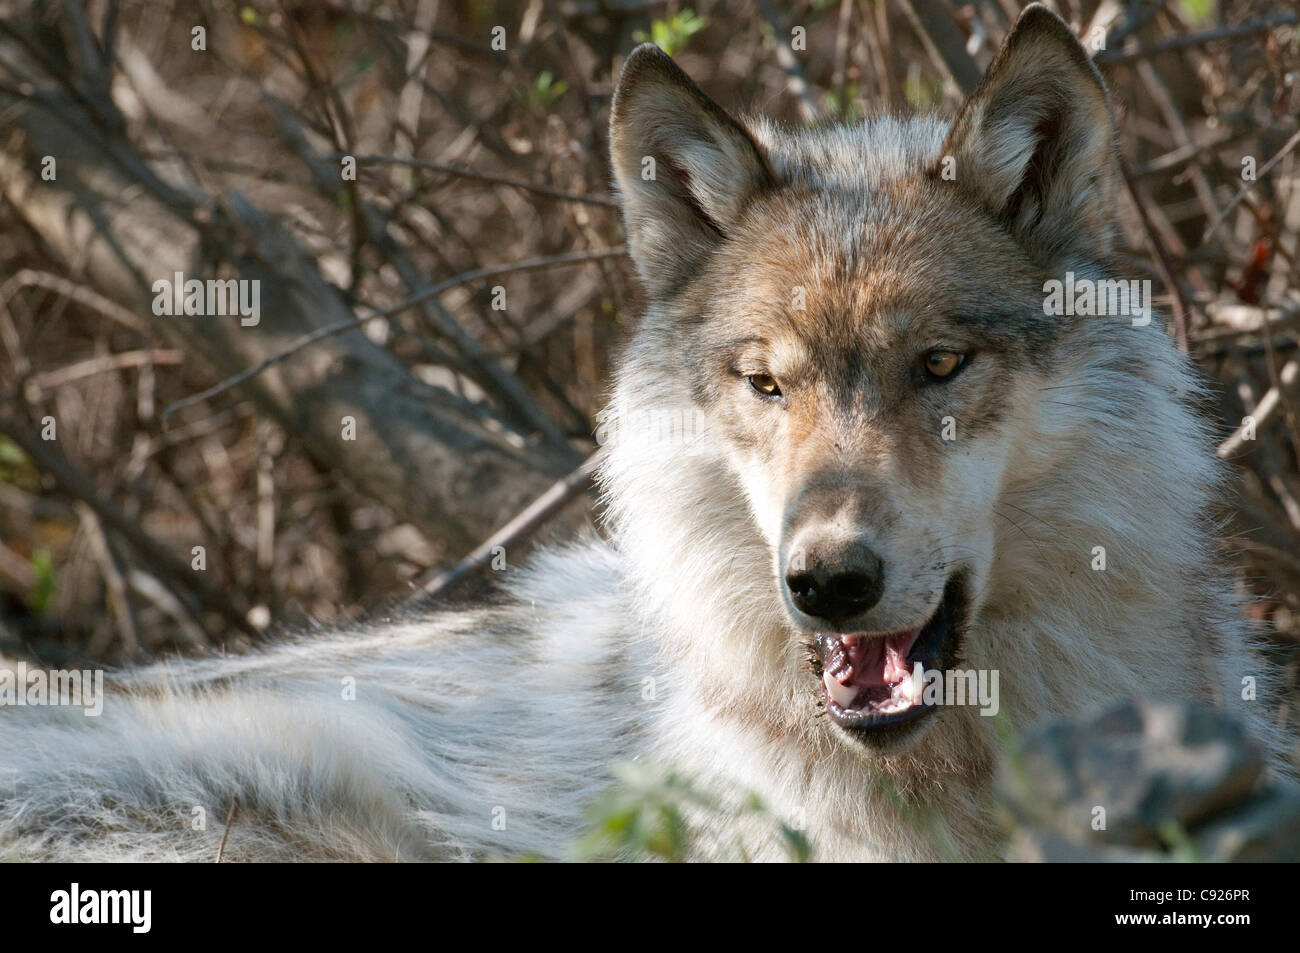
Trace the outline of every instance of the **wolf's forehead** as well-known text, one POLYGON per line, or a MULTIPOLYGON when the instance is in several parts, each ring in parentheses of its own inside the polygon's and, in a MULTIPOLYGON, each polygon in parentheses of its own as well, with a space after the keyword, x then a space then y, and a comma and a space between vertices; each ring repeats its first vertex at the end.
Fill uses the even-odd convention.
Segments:
POLYGON ((796 272, 825 292, 837 285, 863 294, 873 278, 895 269, 906 285, 908 276, 917 277, 945 262, 955 263, 986 238, 987 223, 950 189, 936 188, 927 173, 941 150, 948 124, 936 118, 901 119, 882 117, 852 125, 788 131, 760 119, 752 129, 766 153, 778 187, 753 202, 736 236, 746 258, 762 260, 776 273, 796 272))
POLYGON ((812 348, 884 347, 901 336, 940 329, 948 318, 986 313, 994 296, 1000 310, 1027 310, 1036 302, 1032 266, 995 224, 952 189, 934 183, 926 172, 941 149, 947 126, 943 120, 881 118, 850 126, 788 132, 763 121, 753 127, 754 136, 767 151, 778 185, 752 203, 730 242, 721 247, 705 286, 714 312, 740 324, 762 323, 776 337, 799 339, 812 348))
POLYGON ((1004 256, 994 261, 998 236, 941 200, 914 193, 932 191, 923 184, 913 188, 883 189, 870 194, 798 187, 781 189, 756 203, 743 231, 719 254, 717 275, 741 312, 773 315, 787 314, 801 324, 824 317, 842 326, 846 319, 871 322, 896 314, 907 315, 950 310, 989 296, 988 274, 999 269, 1008 280, 1020 277, 1004 256))
POLYGON ((913 191, 936 192, 924 184, 878 196, 852 197, 827 190, 785 189, 768 197, 738 239, 723 247, 701 288, 707 302, 703 311, 741 329, 761 328, 766 339, 781 343, 793 355, 885 354, 900 340, 922 337, 1014 345, 1015 340, 1003 340, 1012 326, 994 317, 1010 314, 1031 315, 1041 310, 1040 282, 1031 262, 995 226, 933 194, 916 196, 913 191))
POLYGON ((946 121, 932 117, 904 119, 889 117, 877 117, 860 123, 801 130, 784 129, 764 119, 749 121, 751 132, 764 151, 779 181, 810 188, 855 191, 878 191, 894 180, 921 172, 939 153, 948 125, 946 121))

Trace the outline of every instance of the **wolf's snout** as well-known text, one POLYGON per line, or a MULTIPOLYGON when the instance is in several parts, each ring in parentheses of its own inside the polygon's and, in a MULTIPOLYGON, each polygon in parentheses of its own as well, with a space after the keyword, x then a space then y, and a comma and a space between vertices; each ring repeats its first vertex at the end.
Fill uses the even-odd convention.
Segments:
POLYGON ((808 616, 837 624, 851 619, 875 606, 883 594, 883 562, 869 547, 859 541, 792 547, 785 578, 792 603, 798 611, 808 616))

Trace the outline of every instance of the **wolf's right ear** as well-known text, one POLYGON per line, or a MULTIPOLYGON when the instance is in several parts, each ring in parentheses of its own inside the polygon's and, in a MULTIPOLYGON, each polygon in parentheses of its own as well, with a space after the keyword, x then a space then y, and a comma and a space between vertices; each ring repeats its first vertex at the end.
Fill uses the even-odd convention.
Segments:
POLYGON ((613 172, 620 192, 631 256, 652 299, 673 293, 727 234, 753 196, 773 183, 769 166, 750 134, 698 88, 670 57, 648 42, 636 48, 625 62, 613 100, 610 137, 613 172))
POLYGON ((951 182, 976 197, 1035 255, 1048 260, 1070 249, 1105 255, 1111 248, 1119 174, 1109 97, 1101 76, 1068 26, 1055 14, 1036 2, 1025 9, 977 88, 972 92, 952 125, 931 175, 951 182))

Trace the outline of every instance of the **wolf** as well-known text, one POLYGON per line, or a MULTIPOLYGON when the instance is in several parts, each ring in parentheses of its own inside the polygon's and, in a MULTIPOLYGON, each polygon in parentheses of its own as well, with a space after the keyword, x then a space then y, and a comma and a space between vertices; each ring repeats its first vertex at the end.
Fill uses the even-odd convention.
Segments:
POLYGON ((1022 14, 984 77, 953 119, 885 117, 800 130, 734 117, 706 96, 660 49, 644 44, 627 57, 612 103, 609 146, 632 258, 646 293, 645 315, 621 356, 600 436, 605 445, 599 484, 607 533, 544 550, 479 603, 407 610, 326 636, 291 638, 249 655, 171 663, 115 674, 98 719, 64 706, 0 712, 0 856, 15 859, 248 860, 567 858, 616 762, 668 765, 715 799, 692 815, 694 858, 782 859, 786 844, 773 817, 804 833, 816 860, 922 861, 997 857, 1001 835, 991 788, 1011 736, 1042 719, 1080 713, 1120 696, 1192 698, 1232 709, 1265 739, 1267 691, 1242 691, 1262 674, 1211 516, 1224 480, 1199 403, 1204 387, 1158 322, 1044 309, 1044 288, 1065 275, 1110 280, 1119 170, 1108 90, 1076 38, 1056 15, 1035 4, 1022 14), (996 674, 997 697, 979 705, 925 697, 929 672, 996 674))

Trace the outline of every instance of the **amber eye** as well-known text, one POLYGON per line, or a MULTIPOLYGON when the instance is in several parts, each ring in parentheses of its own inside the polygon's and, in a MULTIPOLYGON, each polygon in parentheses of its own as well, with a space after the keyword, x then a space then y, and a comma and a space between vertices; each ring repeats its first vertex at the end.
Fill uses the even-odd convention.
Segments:
POLYGON ((769 375, 760 373, 747 376, 748 383, 759 394, 766 397, 777 397, 781 395, 781 391, 775 379, 769 375))
POLYGON ((951 377, 963 364, 965 360, 965 355, 955 352, 944 350, 933 350, 924 355, 923 364, 926 371, 930 376, 940 379, 951 377))

